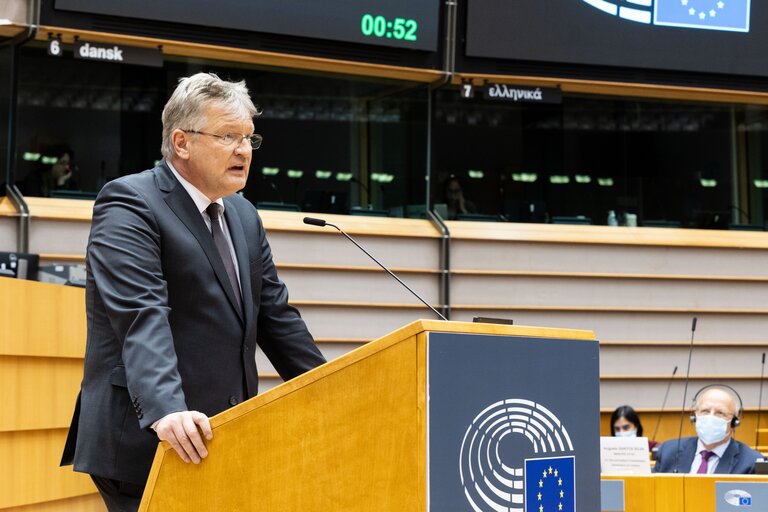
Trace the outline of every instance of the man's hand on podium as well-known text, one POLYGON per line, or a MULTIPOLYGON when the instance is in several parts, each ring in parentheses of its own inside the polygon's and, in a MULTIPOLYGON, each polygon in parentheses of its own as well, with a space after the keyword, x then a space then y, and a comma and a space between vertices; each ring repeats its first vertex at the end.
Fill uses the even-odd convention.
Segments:
POLYGON ((160 419, 153 427, 160 440, 168 441, 184 462, 199 464, 208 454, 205 444, 200 434, 204 435, 206 440, 211 440, 213 435, 208 416, 198 411, 182 411, 169 414, 160 419))

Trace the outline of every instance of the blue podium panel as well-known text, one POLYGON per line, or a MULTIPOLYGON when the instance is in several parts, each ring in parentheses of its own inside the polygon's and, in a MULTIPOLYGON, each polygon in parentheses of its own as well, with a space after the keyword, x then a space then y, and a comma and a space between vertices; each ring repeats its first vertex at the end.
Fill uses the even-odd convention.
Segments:
POLYGON ((434 512, 462 511, 549 512, 600 511, 599 415, 599 366, 597 341, 443 333, 431 332, 427 338, 427 446, 428 510, 434 512))

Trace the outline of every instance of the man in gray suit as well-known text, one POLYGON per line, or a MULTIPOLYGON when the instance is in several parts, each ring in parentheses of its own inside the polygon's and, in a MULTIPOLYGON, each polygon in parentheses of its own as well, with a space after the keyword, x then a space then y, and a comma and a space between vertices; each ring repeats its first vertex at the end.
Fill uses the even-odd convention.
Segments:
POLYGON ((667 441, 658 450, 654 472, 664 472, 710 474, 745 474, 754 473, 755 460, 762 457, 760 453, 733 438, 735 428, 739 426, 742 412, 741 399, 732 387, 724 385, 711 385, 703 388, 695 395, 691 420, 696 426, 697 437, 689 437, 667 441))
POLYGON ((244 83, 226 82, 211 74, 201 73, 182 79, 163 110, 163 161, 155 168, 107 183, 95 202, 87 255, 86 301, 88 329, 83 380, 61 464, 74 464, 75 470, 90 474, 110 510, 137 510, 158 441, 166 439, 185 462, 200 463, 208 454, 204 441, 213 438, 208 418, 257 394, 258 381, 254 352, 258 343, 283 378, 287 380, 325 362, 298 312, 288 304, 287 287, 279 280, 260 217, 250 202, 235 193, 246 185, 253 150, 260 146, 262 137, 254 133, 253 118, 258 114, 244 83))

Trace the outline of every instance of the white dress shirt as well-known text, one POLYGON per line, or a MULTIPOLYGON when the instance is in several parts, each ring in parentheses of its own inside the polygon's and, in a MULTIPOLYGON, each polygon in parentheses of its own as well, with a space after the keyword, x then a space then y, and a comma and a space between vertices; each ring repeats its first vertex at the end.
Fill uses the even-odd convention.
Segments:
MULTIPOLYGON (((211 220, 206 210, 212 202, 209 198, 187 180, 181 176, 170 162, 166 160, 168 166, 195 203, 197 209, 203 218, 209 231, 211 231, 211 220)), ((239 267, 231 237, 224 214, 225 208, 222 197, 215 201, 220 207, 219 223, 225 236, 226 240, 235 269, 237 269, 236 276, 241 291, 242 287, 239 271, 239 267)))
MULTIPOLYGON (((727 442, 722 444, 711 450, 713 452, 708 459, 707 474, 713 474, 721 458, 731 442, 730 438, 727 442)), ((699 438, 697 444, 696 451, 691 468, 689 473, 695 474, 697 473, 702 461, 702 457, 701 452, 707 449, 699 438)))

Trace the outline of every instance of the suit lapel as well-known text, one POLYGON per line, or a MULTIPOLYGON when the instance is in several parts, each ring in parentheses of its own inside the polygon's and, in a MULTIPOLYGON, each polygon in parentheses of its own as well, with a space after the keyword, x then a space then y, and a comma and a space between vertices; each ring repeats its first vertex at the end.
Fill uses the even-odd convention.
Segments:
POLYGON ((243 314, 237 304, 226 270, 214 244, 212 236, 194 202, 187 192, 175 178, 170 170, 165 166, 161 164, 158 179, 158 183, 161 189, 169 192, 165 199, 167 204, 197 240, 211 265, 218 280, 232 306, 236 311, 241 321, 243 321, 243 314))
POLYGON ((243 307, 245 315, 245 319, 246 333, 253 320, 253 297, 252 293, 249 255, 246 237, 243 226, 236 209, 230 200, 224 199, 226 207, 224 211, 225 217, 233 244, 236 256, 242 294, 243 307))
POLYGON ((737 460, 739 452, 739 447, 735 440, 731 439, 730 443, 720 459, 718 463, 717 470, 718 473, 731 473, 735 462, 737 460))
POLYGON ((697 443, 697 437, 687 438, 681 449, 681 451, 677 468, 677 472, 683 474, 689 473, 694 460, 697 443))

